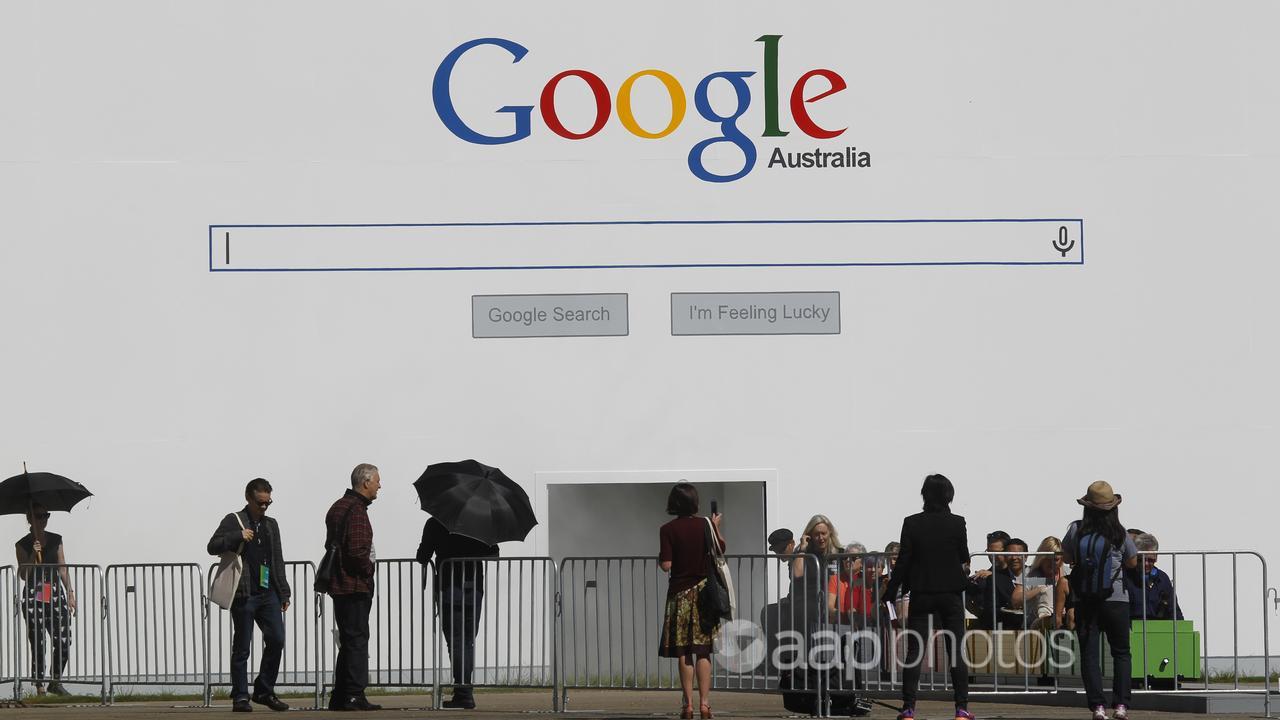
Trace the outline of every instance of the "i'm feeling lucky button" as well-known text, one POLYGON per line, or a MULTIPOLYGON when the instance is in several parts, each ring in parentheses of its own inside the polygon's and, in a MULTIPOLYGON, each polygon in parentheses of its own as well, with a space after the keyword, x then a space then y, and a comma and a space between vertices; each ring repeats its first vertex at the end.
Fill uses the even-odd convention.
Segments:
POLYGON ((838 292, 780 292, 776 293, 672 293, 671 298, 672 335, 757 335, 840 334, 840 298, 838 292))

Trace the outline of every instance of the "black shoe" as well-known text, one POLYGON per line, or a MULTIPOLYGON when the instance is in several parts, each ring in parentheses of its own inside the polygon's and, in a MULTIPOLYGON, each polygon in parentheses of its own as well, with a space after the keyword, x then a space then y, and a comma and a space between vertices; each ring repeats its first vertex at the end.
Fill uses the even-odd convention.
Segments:
POLYGON ((261 695, 257 694, 253 695, 251 699, 253 703, 263 705, 277 712, 289 710, 289 706, 278 698, 273 692, 269 694, 261 695))
POLYGON ((362 711, 375 711, 382 710, 382 706, 377 704, 370 703, 364 696, 358 696, 351 699, 354 706, 354 709, 362 711))
POLYGON ((234 712, 252 712, 253 709, 248 699, 238 699, 233 701, 232 710, 234 712))
POLYGON ((353 696, 346 696, 332 695, 327 708, 331 711, 358 711, 360 708, 355 705, 356 698, 353 696))
POLYGON ((60 681, 54 680, 48 686, 48 692, 53 695, 66 696, 71 694, 68 692, 60 681))
POLYGON ((470 695, 462 695, 455 693, 450 699, 443 702, 441 707, 452 709, 473 709, 476 707, 474 697, 470 695))

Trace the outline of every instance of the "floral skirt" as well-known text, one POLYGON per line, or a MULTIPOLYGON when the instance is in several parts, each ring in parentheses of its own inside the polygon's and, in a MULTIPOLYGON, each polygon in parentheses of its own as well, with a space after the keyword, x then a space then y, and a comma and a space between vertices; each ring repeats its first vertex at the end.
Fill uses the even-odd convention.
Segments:
POLYGON ((705 579, 690 589, 674 593, 668 593, 665 608, 665 614, 659 648, 659 657, 685 657, 691 655, 705 656, 711 654, 714 629, 710 631, 703 628, 697 603, 699 591, 707 584, 705 579))

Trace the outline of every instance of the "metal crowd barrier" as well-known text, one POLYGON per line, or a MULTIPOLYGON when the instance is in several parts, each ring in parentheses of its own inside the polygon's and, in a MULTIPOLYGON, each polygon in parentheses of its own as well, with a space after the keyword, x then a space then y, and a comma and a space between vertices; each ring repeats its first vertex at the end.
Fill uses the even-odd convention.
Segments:
MULTIPOLYGON (((667 578, 652 556, 566 558, 560 564, 562 704, 567 704, 569 689, 675 689, 681 687, 675 658, 659 658, 667 594, 667 578)), ((813 636, 825 627, 823 571, 815 557, 807 555, 731 555, 726 558, 735 586, 737 609, 735 621, 723 627, 713 657, 713 686, 719 690, 792 693, 811 697, 816 714, 823 686, 817 674, 807 672, 813 636), (793 580, 793 565, 803 571, 793 580)))
POLYGON ((436 708, 441 707, 444 666, 447 661, 450 672, 448 683, 494 687, 531 687, 552 689, 552 710, 560 710, 557 622, 560 614, 558 565, 546 557, 517 557, 509 558, 458 558, 441 562, 437 590, 440 632, 434 633, 435 655, 439 660, 432 700, 436 708))
POLYGON ((106 567, 103 597, 107 620, 106 644, 107 662, 106 701, 113 702, 117 686, 131 686, 149 689, 176 686, 191 686, 205 692, 210 682, 206 643, 207 603, 205 599, 205 577, 199 565, 192 563, 161 563, 157 564, 119 564, 106 567))
MULTIPOLYGON (((1177 589, 1179 585, 1179 558, 1189 558, 1192 570, 1183 570, 1184 581, 1189 571, 1201 581, 1199 634, 1191 633, 1189 638, 1179 639, 1185 634, 1175 622, 1171 645, 1173 658, 1162 658, 1157 667, 1151 667, 1151 635, 1148 631, 1147 604, 1147 582, 1142 582, 1142 619, 1132 621, 1141 628, 1142 672, 1143 682, 1141 688, 1135 683, 1135 693, 1147 692, 1192 691, 1199 693, 1264 693, 1264 714, 1270 718, 1270 699, 1272 687, 1270 657, 1270 615, 1266 608, 1269 592, 1267 562, 1259 553, 1251 551, 1152 551, 1139 553, 1139 569, 1144 568, 1140 558, 1147 555, 1168 557, 1167 573, 1174 589, 1170 612, 1182 610, 1177 589), (1230 688, 1215 688, 1211 686, 1209 669, 1205 659, 1210 650, 1209 558, 1230 558, 1232 598, 1230 610, 1232 630, 1231 637, 1233 668, 1230 688), (1256 559, 1261 573, 1263 646, 1263 688, 1259 690, 1241 687, 1240 654, 1240 597, 1239 562, 1242 557, 1256 559), (1152 674, 1157 671, 1171 673, 1172 688, 1152 688, 1152 674), (1184 653, 1179 647, 1180 641, 1184 648, 1188 640, 1193 644, 1190 654, 1194 656, 1190 669, 1181 658, 1184 653), (1181 682, 1183 671, 1194 671, 1199 673, 1201 683, 1181 682)), ((1181 599, 1193 599, 1193 595, 1183 592, 1181 599)))
MULTIPOLYGON (((966 608, 974 614, 974 629, 967 632, 964 644, 965 658, 975 682, 970 683, 970 693, 978 695, 1016 692, 1038 694, 1057 691, 1059 677, 1068 674, 1078 677, 1079 672, 1064 674, 1062 664, 1067 658, 1059 656, 1059 644, 1069 635, 1057 633, 1059 618, 1068 618, 1067 611, 1059 601, 1056 588, 1065 571, 1059 562, 1060 553, 1047 552, 1025 552, 975 553, 970 556, 971 569, 975 558, 985 558, 990 566, 982 570, 994 573, 1001 564, 1014 560, 1019 567, 1014 578, 1010 579, 1011 590, 1046 587, 1052 594, 1047 616, 1039 616, 1040 602, 1024 597, 1018 607, 997 605, 999 594, 993 587, 990 591, 990 607, 982 605, 988 600, 986 589, 996 582, 989 576, 976 582, 980 596, 964 595, 966 608), (1045 559, 1054 559, 1055 570, 1045 572, 1042 568, 1045 559)), ((931 685, 949 689, 950 685, 944 672, 941 685, 937 683, 938 669, 932 668, 929 676, 931 685)))
MULTIPOLYGON (((1173 590, 1172 597, 1160 598, 1158 617, 1149 617, 1148 581, 1140 559, 1135 571, 1141 579, 1138 616, 1132 617, 1130 651, 1133 658, 1134 694, 1172 692, 1262 694, 1264 714, 1270 718, 1271 706, 1270 621, 1267 605, 1270 598, 1267 563, 1260 554, 1250 551, 1139 551, 1139 558, 1150 555, 1167 559, 1165 567, 1173 590), (1260 686, 1243 685, 1240 667, 1240 625, 1242 614, 1240 558, 1256 559, 1260 583, 1261 616, 1263 651, 1263 677, 1260 686), (1212 679, 1208 659, 1219 637, 1210 633, 1225 616, 1229 616, 1232 669, 1228 678, 1212 679), (1230 603, 1211 603, 1209 587, 1231 589, 1230 603), (1229 570, 1229 584, 1210 576, 1216 560, 1220 571, 1229 570)), ((995 633, 990 641, 995 661, 971 669, 981 682, 975 693, 1041 692, 1081 687, 1081 652, 1075 631, 1048 637, 1055 624, 1039 631, 1028 619, 1028 613, 992 607, 991 624, 1015 637, 1013 669, 1021 669, 1021 685, 1001 676, 1008 637, 995 633), (1018 655, 1024 646, 1038 645, 1032 662, 1018 655), (990 682, 986 682, 983 669, 990 669, 990 682)), ((1050 553, 975 553, 993 562, 1011 556, 1036 557, 1050 553)), ((1101 648, 1103 676, 1110 674, 1110 654, 1104 637, 1101 648)), ((1064 609, 1064 620, 1071 621, 1071 609, 1064 609)), ((1022 570, 1024 587, 1027 569, 1022 570)))
POLYGON ((20 565, 12 581, 14 670, 15 677, 14 698, 21 699, 23 683, 32 684, 38 691, 48 684, 59 682, 65 685, 92 685, 105 698, 107 671, 102 640, 105 606, 103 602, 101 569, 91 565, 20 565), (70 607, 74 590, 75 610, 70 607))
POLYGON ((370 616, 369 673, 369 686, 388 688, 431 688, 435 680, 434 637, 436 626, 430 602, 434 565, 423 566, 413 559, 379 559, 375 565, 375 594, 370 616))
POLYGON ((18 699, 16 660, 15 651, 3 651, 3 649, 14 649, 18 640, 17 635, 17 623, 18 603, 16 599, 16 581, 13 565, 0 566, 0 602, 7 603, 8 607, 0 605, 0 683, 11 684, 14 692, 14 700, 18 699))
MULTIPOLYGON (((888 579, 884 572, 890 568, 893 558, 882 553, 839 553, 828 555, 824 586, 827 603, 822 610, 827 613, 830 631, 838 638, 839 650, 837 665, 839 672, 829 675, 827 691, 833 697, 856 692, 891 691, 898 688, 906 646, 905 637, 895 627, 886 607, 884 592, 888 579)), ((902 620, 906 619, 906 601, 896 601, 894 611, 902 620)), ((926 688, 933 686, 933 671, 940 667, 936 662, 929 662, 930 680, 921 684, 926 688)), ((932 643, 929 648, 920 648, 921 653, 937 654, 937 643, 932 643)))
MULTIPOLYGON (((315 564, 309 561, 287 561, 284 566, 291 592, 290 608, 284 613, 285 643, 276 687, 313 689, 315 707, 321 706, 324 683, 331 672, 326 662, 328 656, 326 639, 320 635, 324 622, 324 596, 313 591, 315 564)), ((214 605, 206 599, 208 610, 208 654, 207 658, 209 683, 204 690, 204 703, 206 707, 212 706, 212 694, 215 689, 230 689, 232 682, 230 672, 233 631, 233 622, 228 611, 214 605)), ((256 675, 263 641, 260 630, 255 625, 247 666, 250 686, 256 675)), ((214 563, 209 566, 208 576, 210 584, 218 565, 214 563)))
MULTIPOLYGON (((675 660, 658 657, 668 583, 653 557, 569 557, 559 566, 548 558, 457 559, 442 563, 439 589, 432 571, 411 560, 379 560, 371 619, 370 686, 431 689, 438 708, 442 685, 454 683, 452 666, 473 667, 470 685, 550 688, 553 709, 563 708, 571 688, 678 689, 675 660)), ((88 565, 0 567, 0 601, 12 604, 0 616, 0 643, 11 642, 12 653, 0 653, 0 682, 13 681, 16 699, 27 685, 52 682, 95 686, 106 704, 120 687, 199 686, 208 702, 213 688, 228 685, 230 620, 219 611, 209 617, 206 576, 195 564, 130 564, 100 568, 88 565), (76 591, 77 612, 70 612, 68 586, 76 591)), ((879 553, 828 556, 825 568, 812 556, 733 555, 727 558, 736 589, 737 615, 717 639, 712 682, 718 690, 783 693, 823 716, 850 694, 900 690, 904 642, 888 617, 883 591, 890 559, 879 553)), ((1271 717, 1270 611, 1280 598, 1269 585, 1265 559, 1249 551, 1159 552, 1175 592, 1161 604, 1160 618, 1146 617, 1148 582, 1141 583, 1141 616, 1132 620, 1135 692, 1262 693, 1264 713, 1271 717), (1262 603, 1263 679, 1246 681, 1240 667, 1241 621, 1252 613, 1252 597, 1262 603), (1211 677, 1210 650, 1232 661, 1231 673, 1211 677), (1163 618, 1180 609, 1186 619, 1180 624, 1163 618), (1252 576, 1260 576, 1262 593, 1253 594, 1252 576), (1242 595, 1242 558, 1250 575, 1242 595)), ((1080 687, 1079 647, 1074 634, 1057 627, 1072 617, 1055 592, 1049 614, 1027 603, 1015 608, 986 607, 982 620, 997 631, 968 631, 963 645, 974 695, 1074 691, 1080 687)), ((311 591, 314 566, 308 562, 287 562, 293 594, 279 686, 314 688, 317 706, 332 676, 333 634, 323 598, 311 591)), ((949 688, 945 653, 935 637, 929 644, 921 690, 949 688)), ((1035 562, 1054 553, 976 553, 992 562, 1015 556, 1035 562)), ((894 598, 898 617, 910 617, 910 598, 894 598)), ((1018 585, 1032 586, 1028 562, 1022 562, 1018 585)), ((251 649, 250 672, 259 652, 260 640, 251 649)), ((1103 646, 1104 675, 1110 654, 1103 646)))

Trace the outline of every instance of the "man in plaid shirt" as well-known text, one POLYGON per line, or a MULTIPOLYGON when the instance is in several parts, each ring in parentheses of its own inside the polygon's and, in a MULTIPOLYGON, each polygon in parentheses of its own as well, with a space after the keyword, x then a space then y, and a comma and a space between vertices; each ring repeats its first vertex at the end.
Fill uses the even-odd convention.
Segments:
POLYGON ((380 706, 370 703, 365 696, 368 674, 369 615, 372 604, 375 568, 373 553, 373 532, 366 508, 376 499, 380 486, 380 475, 376 466, 362 462, 351 473, 351 489, 332 505, 326 516, 327 547, 330 539, 340 539, 340 560, 335 566, 328 591, 333 601, 335 619, 339 634, 339 648, 335 664, 334 688, 329 705, 329 710, 379 710, 380 706))

